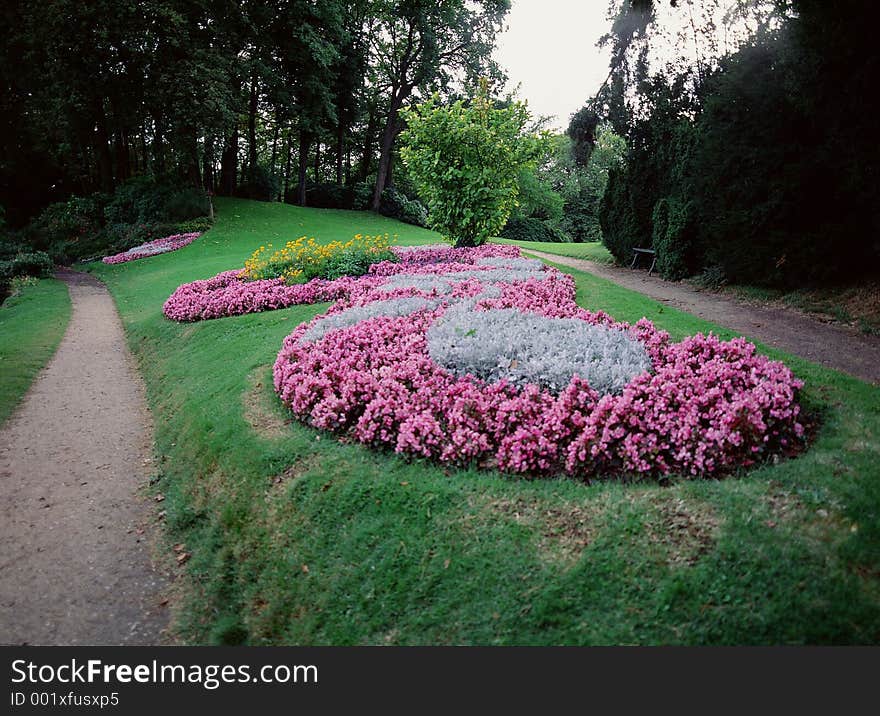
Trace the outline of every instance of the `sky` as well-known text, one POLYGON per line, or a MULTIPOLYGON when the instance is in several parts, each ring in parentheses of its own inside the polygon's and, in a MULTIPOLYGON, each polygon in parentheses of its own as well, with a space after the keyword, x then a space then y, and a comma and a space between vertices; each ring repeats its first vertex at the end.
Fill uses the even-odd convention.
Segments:
MULTIPOLYGON (((498 35, 494 58, 508 74, 508 92, 520 85, 518 99, 527 100, 532 116, 551 116, 550 127, 563 131, 567 128, 570 117, 594 95, 608 75, 610 50, 596 47, 597 40, 610 31, 611 21, 608 17, 609 0, 513 0, 504 31, 498 35)), ((675 57, 691 63, 708 61, 714 56, 732 51, 756 30, 755 18, 725 17, 728 11, 740 5, 733 0, 722 0, 718 3, 695 0, 672 8, 670 3, 654 3, 657 17, 650 34, 649 65, 654 72, 675 57), (717 29, 714 35, 714 49, 709 47, 704 36, 696 37, 692 30, 691 19, 701 28, 711 19, 717 29)))
POLYGON ((608 0, 513 0, 507 19, 507 29, 498 36, 494 57, 506 71, 509 77, 508 90, 521 85, 518 97, 526 101, 533 116, 552 116, 551 127, 561 130, 567 129, 569 118, 598 90, 609 71, 609 52, 596 47, 596 41, 610 29, 610 21, 606 19, 608 0))

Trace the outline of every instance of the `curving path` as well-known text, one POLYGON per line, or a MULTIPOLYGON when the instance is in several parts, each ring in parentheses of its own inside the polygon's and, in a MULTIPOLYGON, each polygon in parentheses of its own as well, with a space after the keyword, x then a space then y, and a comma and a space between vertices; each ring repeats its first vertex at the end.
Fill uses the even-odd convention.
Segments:
POLYGON ((843 327, 823 323, 789 309, 748 304, 721 295, 696 290, 681 283, 665 281, 642 270, 633 270, 531 250, 523 247, 524 251, 545 261, 567 266, 593 274, 709 321, 719 324, 750 338, 781 349, 806 359, 876 384, 880 384, 880 337, 865 335, 843 327))
POLYGON ((72 318, 60 347, 9 421, 0 430, 0 644, 120 645, 161 643, 167 620, 161 594, 168 582, 150 566, 150 510, 142 490, 150 475, 152 429, 141 382, 125 343, 122 326, 108 291, 98 280, 86 274, 64 271, 57 276, 68 284, 73 307, 72 318))

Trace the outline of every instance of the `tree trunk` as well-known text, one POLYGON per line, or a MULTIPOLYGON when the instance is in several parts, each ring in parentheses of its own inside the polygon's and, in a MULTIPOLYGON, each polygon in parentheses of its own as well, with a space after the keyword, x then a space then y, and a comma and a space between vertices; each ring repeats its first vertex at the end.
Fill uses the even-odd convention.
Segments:
POLYGON ((204 148, 203 167, 203 179, 204 187, 207 192, 213 193, 215 189, 214 164, 214 147, 215 139, 212 135, 205 138, 204 148))
POLYGON ((175 150, 179 153, 178 162, 178 170, 189 185, 200 188, 202 184, 199 163, 197 141, 197 132, 195 126, 187 124, 179 127, 176 132, 175 150))
POLYGON ((147 133, 146 124, 141 127, 140 143, 141 141, 141 161, 139 169, 142 173, 147 173, 149 169, 149 161, 147 143, 146 137, 147 133))
POLYGON ((95 102, 96 122, 96 129, 94 142, 98 163, 99 184, 102 191, 109 192, 113 191, 114 182, 112 162, 104 107, 102 98, 97 98, 95 102))
POLYGON ((308 164, 308 153, 311 142, 311 138, 306 131, 301 129, 299 137, 299 164, 297 194, 297 205, 306 206, 306 175, 308 164))
POLYGON ((116 171, 115 174, 117 181, 122 182, 131 177, 131 165, 127 134, 124 129, 116 132, 114 139, 114 150, 116 171))
POLYGON ((153 118, 154 120, 154 132, 153 149, 155 169, 155 173, 161 176, 166 173, 167 168, 166 163, 166 151, 164 139, 164 121, 161 114, 156 113, 153 118))
POLYGON ((402 103, 394 94, 381 141, 379 162, 371 207, 374 212, 380 209, 382 193, 386 187, 391 165, 391 157, 395 140, 397 135, 398 115, 402 103))
POLYGON ((316 143, 314 165, 314 180, 316 184, 321 182, 320 175, 320 163, 321 143, 320 141, 316 143))
POLYGON ((362 151, 362 158, 360 170, 360 180, 363 182, 367 181, 371 173, 372 167, 374 135, 376 131, 376 106, 372 104, 369 110, 368 120, 364 138, 364 143, 362 151))
POLYGON ((284 174, 284 183, 282 200, 286 203, 290 203, 290 184, 289 182, 291 170, 293 142, 292 141, 292 130, 288 128, 286 144, 286 164, 284 174))
POLYGON ((276 175, 276 170, 277 153, 279 134, 280 122, 276 115, 276 119, 274 128, 269 171, 271 175, 276 175))
POLYGON ((343 123, 339 121, 337 128, 336 167, 336 181, 337 185, 343 185, 343 163, 345 148, 345 127, 343 123))
POLYGON ((221 159, 220 180, 218 190, 222 195, 231 196, 235 193, 237 187, 238 159, 238 143, 239 135, 236 128, 227 140, 224 149, 221 159))
POLYGON ((250 97, 248 115, 248 176, 249 180, 253 181, 256 175, 257 161, 256 123, 258 104, 257 78, 255 73, 251 79, 250 97))

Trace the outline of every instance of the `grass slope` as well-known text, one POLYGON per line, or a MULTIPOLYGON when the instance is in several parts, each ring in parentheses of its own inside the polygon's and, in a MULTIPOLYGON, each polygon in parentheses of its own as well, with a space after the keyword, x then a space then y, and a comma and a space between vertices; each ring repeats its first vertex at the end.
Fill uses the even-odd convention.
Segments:
POLYGON ((519 246, 525 251, 531 250, 544 252, 562 256, 588 260, 604 264, 610 264, 614 262, 614 258, 601 242, 573 243, 519 241, 497 238, 492 242, 519 246))
POLYGON ((34 285, 25 286, 20 294, 9 297, 0 307, 0 411, 0 426, 11 415, 39 372, 51 358, 60 343, 70 319, 71 305, 68 289, 64 283, 55 279, 42 279, 34 285))
MULTIPOLYGON (((154 414, 160 463, 156 489, 164 494, 169 545, 182 541, 193 557, 186 563, 177 627, 182 638, 194 643, 313 644, 530 644, 873 643, 880 637, 880 389, 775 351, 807 382, 806 400, 825 413, 817 443, 804 456, 721 481, 675 480, 667 487, 610 482, 587 486, 567 479, 524 481, 472 470, 448 470, 351 445, 288 420, 271 390, 270 367, 287 332, 325 306, 302 307, 180 326, 162 318, 162 303, 177 284, 240 265, 255 245, 307 233, 325 241, 378 230, 400 233, 401 242, 437 241, 433 234, 370 215, 227 200, 220 201, 217 228, 179 252, 114 267, 92 266, 112 290, 145 377, 154 414)), ((646 315, 677 337, 717 327, 589 275, 566 269, 577 278, 580 303, 630 321, 646 315)))

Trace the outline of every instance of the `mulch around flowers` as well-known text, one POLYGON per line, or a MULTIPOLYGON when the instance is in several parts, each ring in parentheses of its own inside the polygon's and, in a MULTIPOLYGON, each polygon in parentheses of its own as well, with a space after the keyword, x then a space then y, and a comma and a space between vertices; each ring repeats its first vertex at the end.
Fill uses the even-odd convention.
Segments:
POLYGON ((0 640, 4 644, 107 645, 157 644, 166 642, 168 578, 152 566, 153 539, 159 505, 146 499, 143 491, 152 472, 152 428, 141 382, 125 341, 122 326, 108 291, 100 282, 86 274, 64 271, 58 276, 68 284, 73 307, 71 322, 59 349, 8 422, 0 430, 0 640))

